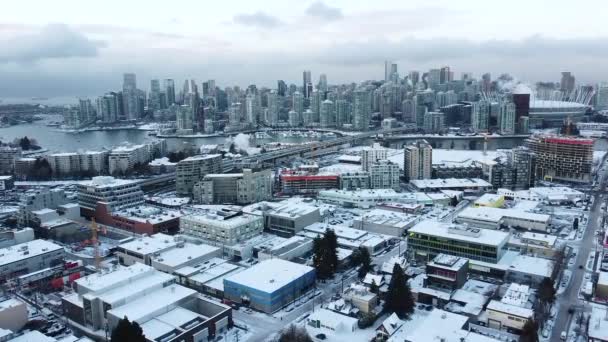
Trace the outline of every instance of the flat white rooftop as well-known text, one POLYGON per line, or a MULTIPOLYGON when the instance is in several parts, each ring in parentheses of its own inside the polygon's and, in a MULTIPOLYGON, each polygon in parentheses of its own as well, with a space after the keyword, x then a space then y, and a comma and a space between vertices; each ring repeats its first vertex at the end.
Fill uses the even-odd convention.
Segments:
POLYGON ((314 272, 314 268, 280 259, 269 259, 261 262, 244 271, 225 278, 225 282, 232 282, 268 293, 272 293, 280 289, 295 280, 310 272, 314 272))
POLYGON ((409 233, 417 233, 439 237, 453 240, 493 246, 499 246, 504 243, 505 243, 509 235, 508 233, 496 230, 476 228, 468 228, 469 229, 478 229, 478 236, 474 236, 466 234, 457 234, 454 230, 450 231, 450 227, 459 227, 463 229, 467 228, 466 226, 446 223, 433 220, 426 220, 417 224, 413 227, 409 229, 409 233))
POLYGON ((498 222, 505 218, 514 219, 518 219, 542 223, 548 223, 550 220, 550 215, 543 214, 531 213, 522 210, 514 209, 507 209, 488 207, 469 207, 458 213, 458 218, 462 218, 476 220, 492 222, 498 222))
POLYGON ((197 291, 176 284, 172 284, 164 288, 160 289, 127 304, 108 311, 108 312, 116 317, 123 317, 127 316, 131 321, 136 321, 139 323, 145 323, 140 321, 151 313, 164 309, 173 304, 185 298, 195 295, 197 291))
POLYGON ((533 309, 526 308, 505 303, 495 300, 491 300, 487 307, 487 310, 491 310, 516 316, 524 318, 529 318, 533 317, 534 313, 533 309))
POLYGON ((518 255, 513 261, 508 269, 515 271, 540 277, 551 277, 554 265, 553 261, 547 259, 535 257, 524 255, 518 255))
POLYGON ((77 285, 83 286, 87 288, 91 291, 95 292, 110 288, 120 282, 137 277, 144 273, 151 272, 155 269, 151 267, 140 263, 136 263, 128 267, 117 266, 117 269, 107 272, 96 273, 86 276, 75 281, 77 285))
POLYGON ((152 254, 158 252, 171 248, 175 247, 180 241, 176 241, 174 237, 162 233, 158 233, 153 235, 140 237, 134 240, 121 245, 119 247, 125 250, 144 255, 152 254))
POLYGON ((591 314, 589 319, 588 330, 588 337, 600 341, 604 341, 608 340, 608 320, 606 320, 607 312, 608 308, 606 306, 595 304, 591 304, 592 309, 591 314))
MULTIPOLYGON (((120 286, 105 292, 98 297, 106 303, 112 304, 125 298, 127 298, 144 290, 150 288, 157 286, 162 287, 162 284, 174 280, 173 276, 163 272, 158 271, 152 272, 148 275, 134 280, 122 286, 120 286)), ((88 293, 83 296, 87 297, 88 293)))
POLYGON ((308 226, 304 228, 305 231, 317 233, 322 236, 327 230, 332 229, 335 233, 337 237, 349 240, 357 240, 368 234, 368 232, 363 230, 355 229, 343 226, 334 225, 330 225, 323 223, 318 222, 308 226))
POLYGON ((177 246, 174 248, 161 252, 159 256, 153 256, 152 259, 155 262, 171 267, 177 267, 191 260, 205 257, 205 256, 219 252, 219 248, 204 244, 197 245, 186 241, 182 247, 177 246))
POLYGON ((0 266, 7 265, 18 261, 37 257, 54 251, 63 250, 63 247, 49 241, 40 239, 30 241, 1 249, 0 250, 0 266))
POLYGON ((486 181, 482 179, 476 178, 468 179, 470 178, 455 179, 457 178, 450 178, 446 179, 430 179, 414 180, 410 180, 410 183, 419 189, 439 189, 462 188, 466 188, 491 187, 491 184, 486 181))
POLYGON ((405 213, 400 213, 388 210, 378 209, 372 209, 364 214, 359 220, 364 220, 363 222, 367 223, 371 223, 390 226, 397 228, 406 228, 410 224, 418 219, 418 217, 414 215, 410 215, 405 213))

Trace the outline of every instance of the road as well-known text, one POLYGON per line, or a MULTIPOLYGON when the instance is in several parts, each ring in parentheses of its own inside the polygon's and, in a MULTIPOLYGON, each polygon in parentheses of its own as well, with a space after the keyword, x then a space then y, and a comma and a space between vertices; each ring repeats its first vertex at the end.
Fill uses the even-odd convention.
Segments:
POLYGON ((559 341, 561 332, 566 331, 570 321, 571 316, 568 312, 569 308, 583 303, 578 298, 578 292, 581 286, 585 272, 585 268, 579 270, 578 265, 586 265, 588 256, 591 251, 595 249, 595 242, 594 242, 596 230, 600 227, 602 220, 601 218, 603 214, 601 208, 601 204, 605 200, 598 195, 605 194, 606 172, 600 176, 599 185, 600 191, 593 193, 594 201, 590 209, 588 220, 588 225, 581 241, 574 266, 572 270, 573 274, 570 283, 562 295, 558 299, 559 307, 550 341, 559 341))

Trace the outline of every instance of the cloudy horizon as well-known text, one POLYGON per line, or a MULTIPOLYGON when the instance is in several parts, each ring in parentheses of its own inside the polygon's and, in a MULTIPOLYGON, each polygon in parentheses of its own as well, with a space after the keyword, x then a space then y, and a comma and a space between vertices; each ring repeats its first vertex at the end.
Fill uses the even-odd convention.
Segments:
POLYGON ((608 79, 608 69, 602 67, 608 55, 608 28, 603 23, 602 12, 603 1, 587 1, 585 6, 575 2, 533 1, 514 0, 508 3, 491 3, 475 0, 457 2, 440 0, 401 2, 388 0, 366 1, 228 1, 211 5, 192 0, 177 1, 170 3, 105 1, 97 6, 84 6, 77 0, 62 0, 40 3, 30 0, 8 4, 0 21, 0 99, 10 97, 92 96, 120 88, 124 71, 137 73, 139 89, 149 90, 149 79, 174 78, 178 85, 185 79, 195 79, 198 83, 213 78, 219 87, 254 84, 276 88, 276 79, 301 85, 302 70, 311 70, 315 84, 320 73, 326 73, 330 84, 357 82, 372 79, 382 79, 384 59, 398 63, 401 77, 411 70, 424 71, 446 65, 450 66, 458 79, 462 72, 471 72, 478 77, 486 71, 495 77, 504 72, 524 81, 558 81, 561 71, 572 71, 580 83, 594 83, 608 79))

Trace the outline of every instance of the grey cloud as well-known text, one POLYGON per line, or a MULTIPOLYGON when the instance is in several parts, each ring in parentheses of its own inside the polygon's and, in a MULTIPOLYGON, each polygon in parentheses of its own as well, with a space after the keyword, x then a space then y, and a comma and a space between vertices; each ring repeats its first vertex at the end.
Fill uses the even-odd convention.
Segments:
POLYGON ((77 57, 94 57, 98 55, 99 48, 105 46, 105 42, 92 40, 80 33, 63 24, 50 24, 43 27, 37 32, 24 34, 7 40, 0 40, 0 63, 28 63, 35 62, 46 59, 55 59, 77 57))
POLYGON ((327 5, 321 1, 316 1, 307 8, 305 13, 310 16, 315 16, 327 20, 335 20, 343 18, 343 14, 341 9, 336 7, 332 7, 327 5))
POLYGON ((259 11, 252 14, 241 14, 235 15, 233 19, 235 23, 247 26, 262 28, 273 28, 282 25, 282 22, 278 18, 263 12, 259 11))
POLYGON ((418 63, 442 60, 467 59, 474 59, 479 60, 487 57, 507 59, 523 59, 527 58, 550 59, 562 59, 566 57, 581 56, 608 58, 608 38, 578 39, 553 39, 536 35, 522 40, 493 40, 478 42, 462 39, 440 38, 424 40, 420 39, 408 38, 395 42, 384 40, 371 40, 363 42, 350 42, 336 44, 326 49, 324 53, 318 55, 316 60, 321 63, 344 65, 362 65, 374 63, 387 59, 403 60, 418 63))

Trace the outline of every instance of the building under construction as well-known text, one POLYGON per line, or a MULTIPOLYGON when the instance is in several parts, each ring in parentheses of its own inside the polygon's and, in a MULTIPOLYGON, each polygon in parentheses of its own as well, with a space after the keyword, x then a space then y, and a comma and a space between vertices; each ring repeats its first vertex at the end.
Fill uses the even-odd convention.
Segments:
POLYGON ((526 145, 535 155, 535 175, 537 179, 540 178, 548 180, 559 180, 573 182, 581 182, 585 183, 590 181, 591 177, 593 162, 593 139, 586 139, 549 135, 539 135, 533 136, 526 140, 526 145))

